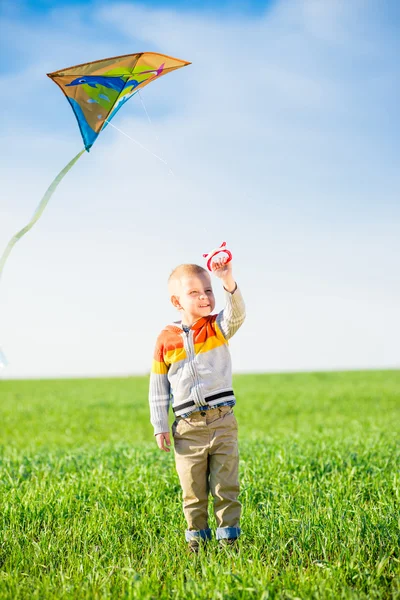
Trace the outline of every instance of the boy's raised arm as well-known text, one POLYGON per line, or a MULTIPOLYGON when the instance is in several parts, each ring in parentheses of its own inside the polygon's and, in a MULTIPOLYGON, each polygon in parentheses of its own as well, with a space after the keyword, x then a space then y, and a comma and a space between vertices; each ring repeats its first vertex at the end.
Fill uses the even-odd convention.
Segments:
POLYGON ((246 315, 244 302, 240 291, 233 277, 232 270, 232 262, 226 263, 224 257, 213 264, 213 273, 222 281, 226 294, 226 303, 225 307, 218 315, 216 319, 218 326, 227 340, 233 336, 243 323, 246 315))

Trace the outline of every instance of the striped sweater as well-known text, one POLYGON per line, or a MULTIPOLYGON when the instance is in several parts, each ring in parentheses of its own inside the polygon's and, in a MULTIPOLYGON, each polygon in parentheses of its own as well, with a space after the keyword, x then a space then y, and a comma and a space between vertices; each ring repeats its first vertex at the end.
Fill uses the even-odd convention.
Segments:
POLYGON ((237 287, 233 293, 226 292, 226 306, 220 313, 199 319, 186 334, 179 322, 172 323, 164 328, 158 337, 156 345, 150 378, 149 398, 151 419, 156 434, 169 431, 168 418, 169 405, 172 405, 175 416, 180 416, 203 406, 216 406, 227 400, 235 401, 232 385, 232 369, 228 341, 241 326, 245 318, 245 307, 240 291, 237 287))

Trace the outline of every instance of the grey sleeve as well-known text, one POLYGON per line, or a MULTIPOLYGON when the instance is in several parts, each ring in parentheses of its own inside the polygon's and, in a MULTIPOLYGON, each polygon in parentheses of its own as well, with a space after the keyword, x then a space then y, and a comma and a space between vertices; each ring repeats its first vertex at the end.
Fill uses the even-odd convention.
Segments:
POLYGON ((171 393, 170 392, 170 386, 167 374, 157 374, 152 372, 150 376, 149 396, 150 414, 150 419, 154 429, 154 435, 165 432, 169 432, 168 413, 171 393))
POLYGON ((237 286, 234 293, 226 292, 226 303, 225 307, 218 315, 216 320, 218 325, 224 336, 227 340, 232 337, 244 322, 246 314, 244 301, 241 292, 237 286))

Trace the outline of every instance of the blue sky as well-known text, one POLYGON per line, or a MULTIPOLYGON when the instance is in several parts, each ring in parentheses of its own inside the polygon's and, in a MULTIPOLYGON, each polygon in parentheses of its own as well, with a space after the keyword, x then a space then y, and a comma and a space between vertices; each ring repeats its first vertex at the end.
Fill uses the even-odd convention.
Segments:
MULTIPOLYGON (((226 13, 239 13, 262 14, 277 0, 252 0, 232 2, 227 0, 217 3, 210 0, 193 0, 190 4, 190 10, 203 11, 211 9, 213 12, 226 13)), ((20 2, 16 12, 20 13, 23 9, 25 14, 36 15, 42 15, 52 11, 59 6, 66 7, 96 6, 97 2, 83 2, 80 0, 60 1, 56 0, 32 0, 30 1, 20 2)), ((187 10, 189 4, 183 0, 174 2, 162 0, 157 0, 153 2, 142 2, 141 5, 152 8, 169 8, 183 10, 187 10)), ((5 4, 4 11, 9 13, 13 11, 14 7, 12 3, 5 4)))
POLYGON ((14 248, 5 269, 0 291, 0 341, 10 364, 3 377, 129 374, 147 372, 157 331, 176 315, 168 303, 165 282, 171 269, 180 262, 201 262, 202 254, 226 239, 233 252, 236 276, 249 306, 247 322, 231 345, 236 371, 260 371, 390 367, 398 366, 400 284, 397 274, 400 247, 399 94, 399 4, 361 0, 276 0, 265 3, 192 3, 189 11, 184 3, 84 2, 1 3, 1 91, 4 102, 0 135, 5 154, 1 164, 0 243, 3 248, 11 236, 27 222, 51 180, 82 146, 74 116, 61 92, 45 74, 69 65, 149 49, 192 61, 192 65, 148 86, 142 95, 152 120, 151 127, 136 96, 115 117, 115 125, 167 161, 176 175, 171 178, 166 167, 115 130, 108 128, 62 183, 38 225, 14 248))

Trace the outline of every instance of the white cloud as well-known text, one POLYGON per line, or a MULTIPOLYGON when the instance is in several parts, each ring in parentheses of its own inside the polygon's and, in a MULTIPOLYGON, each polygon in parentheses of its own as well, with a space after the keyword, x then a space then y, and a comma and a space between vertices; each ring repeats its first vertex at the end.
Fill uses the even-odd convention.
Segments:
POLYGON ((363 21, 378 39, 368 3, 339 4, 328 2, 282 2, 261 18, 178 12, 123 4, 99 5, 92 22, 76 8, 57 12, 32 31, 23 21, 9 25, 34 52, 23 74, 10 76, 6 85, 15 85, 19 95, 18 106, 10 109, 1 145, 9 150, 1 166, 0 239, 5 240, 27 221, 51 180, 79 149, 78 132, 72 113, 59 90, 38 78, 39 73, 97 57, 149 49, 192 60, 194 64, 148 86, 142 94, 161 142, 157 142, 136 97, 114 121, 117 126, 168 161, 176 177, 163 165, 110 127, 102 134, 89 155, 84 155, 59 187, 41 221, 12 251, 0 289, 2 343, 11 363, 6 376, 111 374, 147 371, 157 330, 175 316, 168 304, 164 282, 175 263, 201 261, 201 254, 225 239, 232 246, 238 278, 245 292, 249 318, 231 346, 237 371, 395 366, 398 362, 397 343, 399 335, 397 261, 399 250, 398 170, 393 151, 399 140, 389 127, 390 115, 398 115, 386 91, 397 82, 398 66, 391 48, 365 45, 362 52, 355 49, 360 34, 356 16, 364 9, 363 21), (32 123, 25 117, 30 110, 36 116, 32 123), (356 70, 348 66, 349 58, 356 60, 356 70), (374 78, 366 67, 373 62, 374 78))

